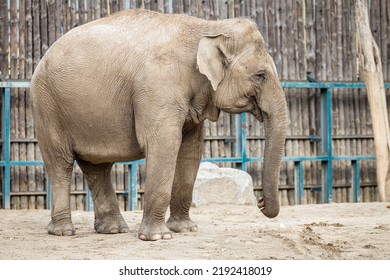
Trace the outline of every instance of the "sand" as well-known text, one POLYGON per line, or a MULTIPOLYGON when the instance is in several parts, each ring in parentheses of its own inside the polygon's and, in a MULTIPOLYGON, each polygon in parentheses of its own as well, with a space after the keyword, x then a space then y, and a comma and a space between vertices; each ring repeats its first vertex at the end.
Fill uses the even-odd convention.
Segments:
POLYGON ((390 260, 390 210, 385 203, 362 203, 286 206, 282 207, 279 216, 274 219, 268 219, 254 206, 226 205, 215 204, 191 209, 192 219, 197 222, 199 231, 195 233, 173 234, 173 239, 153 242, 144 242, 137 239, 138 230, 143 212, 122 212, 131 232, 122 234, 104 235, 95 233, 93 227, 93 212, 72 211, 73 222, 77 231, 75 236, 67 237, 50 236, 46 232, 46 227, 50 219, 50 210, 0 210, 0 260, 98 260, 103 259, 122 260, 126 259, 139 260, 197 260, 201 259, 216 260, 290 260, 294 259, 305 260, 348 260, 390 260))

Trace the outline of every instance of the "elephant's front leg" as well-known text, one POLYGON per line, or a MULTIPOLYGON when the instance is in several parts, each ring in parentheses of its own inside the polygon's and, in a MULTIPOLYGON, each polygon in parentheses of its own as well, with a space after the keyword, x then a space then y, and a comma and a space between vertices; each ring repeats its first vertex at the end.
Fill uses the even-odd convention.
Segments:
POLYGON ((167 225, 169 229, 175 232, 187 232, 191 231, 193 232, 198 230, 197 225, 189 218, 189 212, 192 202, 192 197, 193 189, 199 167, 200 162, 203 151, 203 125, 199 124, 191 130, 184 134, 177 161, 175 175, 172 192, 170 206, 170 217, 167 222, 167 225))
POLYGON ((146 152, 146 167, 145 200, 143 217, 139 232, 139 239, 147 241, 153 241, 161 239, 168 239, 172 238, 171 232, 167 227, 165 223, 166 212, 170 201, 173 181, 178 153, 180 146, 182 133, 180 129, 164 128, 159 128, 154 134, 147 137, 146 152))

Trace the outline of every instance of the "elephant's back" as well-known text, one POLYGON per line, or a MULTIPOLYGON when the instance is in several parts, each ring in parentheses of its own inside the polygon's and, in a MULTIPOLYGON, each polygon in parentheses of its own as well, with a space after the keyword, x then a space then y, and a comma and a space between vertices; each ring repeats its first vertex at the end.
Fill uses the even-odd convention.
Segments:
MULTIPOLYGON (((87 46, 91 43, 103 44, 107 48, 112 46, 120 49, 120 46, 129 46, 122 44, 138 45, 142 46, 145 52, 145 46, 151 46, 165 42, 178 36, 196 36, 201 31, 202 27, 206 26, 210 23, 203 19, 181 14, 163 14, 151 11, 141 10, 125 10, 107 17, 101 18, 72 29, 59 39, 55 44, 69 45, 72 49, 72 44, 82 43, 87 46)), ((186 38, 181 37, 180 39, 185 40, 186 38)))
MULTIPOLYGON (((120 34, 117 27, 104 24, 95 24, 88 26, 84 26, 78 27, 68 32, 54 43, 47 51, 39 63, 33 75, 32 82, 38 88, 46 87, 51 95, 59 96, 58 100, 62 98, 74 98, 81 94, 88 95, 88 93, 101 92, 107 94, 111 92, 115 92, 115 86, 120 87, 124 85, 119 84, 118 77, 126 76, 131 79, 130 73, 120 73, 126 69, 125 65, 131 57, 133 66, 136 62, 135 57, 125 55, 133 50, 126 48, 128 45, 120 34)), ((126 70, 131 72, 131 67, 126 70)), ((39 95, 40 90, 36 90, 39 95)))
POLYGON ((121 100, 127 95, 126 100, 131 99, 131 94, 139 87, 138 83, 147 84, 147 79, 158 79, 160 74, 171 73, 170 79, 177 79, 181 75, 175 75, 175 70, 179 64, 181 70, 188 68, 188 73, 196 71, 196 51, 198 44, 197 33, 200 25, 207 21, 184 15, 168 15, 138 10, 128 10, 86 24, 73 29, 56 41, 48 50, 40 62, 33 77, 33 83, 39 85, 36 89, 44 86, 48 89, 41 91, 41 95, 50 93, 55 99, 57 103, 69 104, 76 100, 85 100, 86 103, 93 102, 98 98, 112 101, 121 100), (150 73, 154 73, 153 77, 150 73))
POLYGON ((97 79, 95 66, 107 68, 108 72, 117 70, 111 68, 124 69, 135 69, 139 72, 147 60, 154 59, 153 55, 159 55, 164 49, 179 50, 184 46, 188 48, 196 49, 198 42, 195 30, 199 30, 199 26, 206 21, 185 15, 169 15, 141 10, 127 10, 105 18, 99 19, 73 29, 56 41, 48 50, 41 61, 44 65, 41 70, 51 73, 52 77, 60 76, 64 78, 68 74, 77 70, 84 79, 88 74, 97 79))

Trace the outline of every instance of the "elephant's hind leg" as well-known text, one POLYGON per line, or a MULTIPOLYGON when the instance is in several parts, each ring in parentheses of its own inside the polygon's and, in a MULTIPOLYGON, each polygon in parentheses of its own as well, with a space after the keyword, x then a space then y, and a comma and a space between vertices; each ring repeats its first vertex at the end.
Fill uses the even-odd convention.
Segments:
POLYGON ((129 231, 128 227, 120 212, 117 198, 111 183, 110 175, 113 163, 101 164, 93 164, 82 160, 78 160, 78 163, 81 169, 86 176, 89 188, 90 188, 94 204, 95 218, 94 226, 97 233, 111 234, 118 233, 125 233, 129 231))
POLYGON ((52 190, 52 200, 51 221, 49 224, 47 229, 49 234, 61 236, 69 236, 75 234, 75 230, 71 220, 70 199, 70 184, 73 168, 73 159, 69 156, 60 155, 55 149, 50 150, 46 149, 48 145, 44 145, 41 149, 42 154, 45 159, 45 164, 47 161, 46 168, 50 179, 52 190))

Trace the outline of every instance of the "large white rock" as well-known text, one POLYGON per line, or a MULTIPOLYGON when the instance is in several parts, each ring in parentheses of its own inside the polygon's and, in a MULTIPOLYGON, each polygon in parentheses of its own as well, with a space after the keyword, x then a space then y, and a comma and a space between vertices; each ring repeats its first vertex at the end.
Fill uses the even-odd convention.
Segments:
POLYGON ((193 198, 193 206, 197 207, 198 206, 210 204, 210 203, 248 205, 256 204, 256 200, 253 189, 253 184, 251 176, 247 173, 238 169, 228 168, 221 168, 217 165, 209 162, 201 163, 194 187, 193 198))

